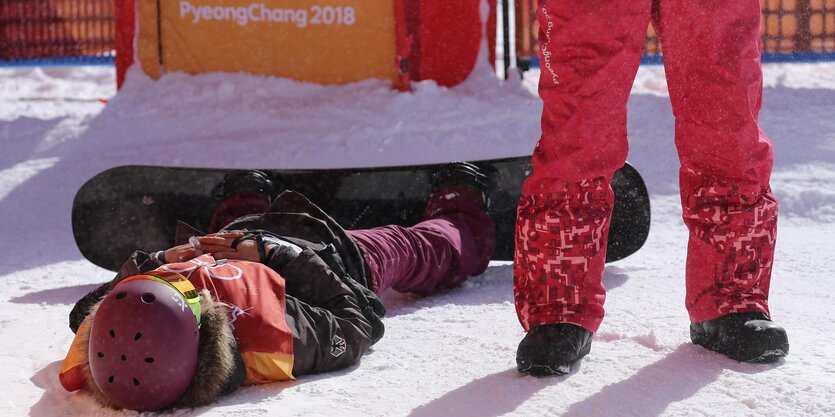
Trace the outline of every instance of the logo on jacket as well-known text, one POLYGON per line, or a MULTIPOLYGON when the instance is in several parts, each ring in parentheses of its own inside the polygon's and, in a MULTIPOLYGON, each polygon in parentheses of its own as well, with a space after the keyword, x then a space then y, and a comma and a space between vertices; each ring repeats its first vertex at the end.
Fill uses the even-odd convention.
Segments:
POLYGON ((551 40, 551 34, 554 27, 554 22, 546 7, 544 5, 541 9, 543 16, 547 19, 547 23, 545 33, 545 41, 541 43, 540 47, 542 56, 544 57, 544 67, 550 74, 552 83, 555 85, 559 84, 559 78, 554 68, 554 64, 552 63, 551 40))
POLYGON ((339 357, 346 352, 347 348, 347 344, 344 338, 337 335, 334 335, 332 339, 331 350, 330 354, 334 357, 339 357))
POLYGON ((236 305, 229 303, 232 309, 230 313, 230 319, 229 324, 234 331, 235 327, 234 323, 235 323, 239 317, 244 316, 249 316, 251 315, 247 312, 255 308, 255 306, 244 309, 242 309, 236 305))

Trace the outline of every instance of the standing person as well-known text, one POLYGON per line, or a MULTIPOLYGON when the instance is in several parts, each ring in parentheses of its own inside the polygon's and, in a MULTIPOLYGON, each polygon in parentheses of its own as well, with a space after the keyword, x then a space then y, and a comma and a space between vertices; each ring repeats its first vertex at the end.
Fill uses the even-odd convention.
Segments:
MULTIPOLYGON (((245 384, 260 384, 293 379, 301 375, 337 370, 354 364, 383 334, 384 307, 376 294, 388 289, 427 295, 456 286, 485 270, 495 247, 494 223, 486 213, 490 179, 472 164, 454 163, 439 172, 422 222, 410 227, 386 226, 365 230, 346 231, 301 194, 289 191, 282 193, 262 212, 223 222, 217 234, 193 237, 187 243, 152 254, 136 251, 112 280, 82 298, 70 313, 70 326, 76 336, 58 377, 68 391, 84 389, 106 406, 144 411, 205 405, 245 384)), ((231 213, 246 214, 260 207, 259 194, 269 195, 270 180, 258 171, 229 174, 217 191, 225 197, 212 218, 228 220, 231 213)))
POLYGON ((690 329, 692 342, 744 362, 773 362, 789 353, 785 330, 770 321, 768 298, 776 232, 777 202, 769 186, 773 155, 771 142, 757 126, 762 94, 762 76, 759 50, 761 10, 758 0, 637 0, 617 1, 543 0, 538 10, 541 72, 539 92, 543 101, 542 134, 533 154, 534 174, 526 180, 518 209, 514 279, 515 304, 519 319, 527 334, 517 348, 517 369, 529 374, 565 374, 590 350, 592 336, 603 320, 605 292, 602 281, 613 201, 610 180, 627 159, 627 101, 641 58, 647 27, 650 21, 661 39, 671 100, 676 123, 676 144, 680 160, 680 188, 684 221, 690 232, 686 270, 686 305, 691 321, 690 329))

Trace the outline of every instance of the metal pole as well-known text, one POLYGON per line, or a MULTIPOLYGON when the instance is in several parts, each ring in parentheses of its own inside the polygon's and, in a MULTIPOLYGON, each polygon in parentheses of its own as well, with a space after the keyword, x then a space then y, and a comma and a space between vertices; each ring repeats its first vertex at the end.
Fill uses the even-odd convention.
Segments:
POLYGON ((510 76, 510 72, 516 72, 517 67, 516 22, 516 9, 515 0, 505 0, 507 5, 506 18, 507 25, 506 23, 507 32, 505 37, 506 39, 505 58, 506 64, 506 79, 510 76))
POLYGON ((811 50, 811 38, 812 38, 810 25, 811 15, 811 4, 810 0, 797 0, 795 10, 797 22, 797 32, 794 41, 794 47, 795 51, 807 51, 811 50))
POLYGON ((157 0, 157 25, 158 47, 158 57, 160 69, 160 76, 164 69, 163 47, 162 30, 162 15, 161 0, 157 0))
POLYGON ((510 37, 509 26, 510 28, 509 8, 510 0, 502 0, 501 24, 502 30, 502 69, 501 77, 506 80, 509 78, 510 58, 510 37))

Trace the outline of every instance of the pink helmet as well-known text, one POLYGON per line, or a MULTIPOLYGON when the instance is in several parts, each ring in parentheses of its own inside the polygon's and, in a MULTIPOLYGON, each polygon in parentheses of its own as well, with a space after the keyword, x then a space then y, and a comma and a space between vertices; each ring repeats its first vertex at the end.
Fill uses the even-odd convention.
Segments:
POLYGON ((186 391, 191 384, 197 366, 199 333, 199 295, 191 284, 178 274, 165 273, 158 276, 138 275, 127 278, 114 287, 102 301, 93 320, 90 334, 89 353, 90 369, 95 383, 107 399, 117 407, 135 410, 158 410, 173 405, 186 391))

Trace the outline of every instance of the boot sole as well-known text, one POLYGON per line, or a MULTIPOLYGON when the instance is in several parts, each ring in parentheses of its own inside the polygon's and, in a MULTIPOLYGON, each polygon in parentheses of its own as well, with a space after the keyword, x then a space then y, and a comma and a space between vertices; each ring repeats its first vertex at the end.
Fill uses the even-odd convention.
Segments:
POLYGON ((742 361, 745 362, 763 364, 775 362, 784 357, 788 355, 788 349, 779 348, 764 352, 763 354, 755 358, 742 361))
POLYGON ((740 352, 723 352, 722 347, 715 343, 711 343, 706 335, 691 326, 690 331, 691 340, 693 344, 699 345, 709 350, 723 355, 731 359, 739 362, 763 364, 771 363, 775 362, 788 355, 789 348, 788 343, 778 343, 781 345, 765 350, 761 353, 752 355, 744 355, 740 352))
POLYGON ((585 356, 590 353, 591 343, 589 343, 579 351, 577 358, 569 362, 558 364, 537 364, 531 363, 526 366, 517 361, 517 367, 518 371, 532 376, 541 377, 565 375, 571 372, 576 364, 578 362, 585 356))

